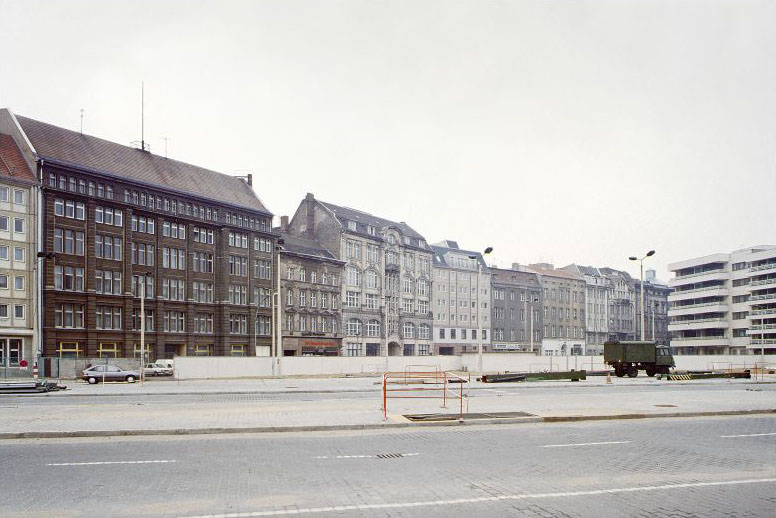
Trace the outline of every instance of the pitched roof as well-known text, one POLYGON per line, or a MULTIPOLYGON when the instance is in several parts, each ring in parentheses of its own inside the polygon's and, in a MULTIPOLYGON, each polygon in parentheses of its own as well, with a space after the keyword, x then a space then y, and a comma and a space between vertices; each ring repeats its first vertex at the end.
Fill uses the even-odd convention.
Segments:
POLYGON ((30 182, 36 182, 36 177, 26 162, 22 153, 11 136, 4 134, 0 134, 0 175, 30 182))
POLYGON ((41 158, 64 165, 93 171, 148 185, 247 209, 270 214, 247 183, 238 178, 193 165, 159 156, 151 153, 66 129, 25 117, 16 115, 18 122, 41 158))
POLYGON ((555 269, 546 269, 530 266, 529 265, 529 269, 541 275, 551 277, 556 277, 574 280, 578 280, 582 281, 583 279, 581 276, 573 272, 563 270, 555 269))
MULTIPOLYGON (((284 240, 283 247, 287 252, 329 260, 333 261, 340 262, 317 241, 301 236, 291 234, 287 232, 280 232, 280 236, 284 240)), ((279 231, 279 228, 275 228, 274 231, 279 231)))
MULTIPOLYGON (((367 229, 367 225, 371 225, 378 229, 391 226, 398 228, 402 234, 416 240, 425 240, 425 238, 404 222, 396 222, 375 216, 371 214, 354 209, 340 206, 318 200, 318 202, 333 212, 344 228, 347 229, 347 221, 354 221, 357 226, 356 232, 368 235, 367 229)), ((412 244, 417 246, 417 242, 412 244)))
POLYGON ((456 243, 451 241, 444 241, 429 246, 434 253, 434 267, 461 268, 461 266, 449 261, 447 256, 451 251, 453 256, 458 257, 463 256, 475 256, 483 271, 487 271, 487 265, 482 254, 478 252, 468 250, 460 249, 456 243), (455 243, 454 247, 443 245, 447 243, 455 243))
POLYGON ((503 269, 492 267, 489 269, 492 276, 492 282, 495 284, 503 284, 525 286, 537 288, 541 287, 537 273, 531 271, 527 271, 510 269, 503 269))

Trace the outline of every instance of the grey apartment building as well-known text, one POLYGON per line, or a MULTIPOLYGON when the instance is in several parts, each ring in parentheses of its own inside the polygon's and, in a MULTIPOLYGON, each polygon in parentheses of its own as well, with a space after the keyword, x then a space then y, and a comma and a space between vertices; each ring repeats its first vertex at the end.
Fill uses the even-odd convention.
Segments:
POLYGON ((288 232, 288 216, 282 216, 281 221, 279 246, 280 300, 282 311, 282 355, 287 356, 337 356, 341 354, 342 336, 340 301, 344 262, 337 259, 319 243, 313 239, 297 235, 293 235, 288 232))
POLYGON ((563 270, 555 269, 552 264, 542 263, 528 266, 539 276, 543 292, 543 324, 542 355, 580 355, 585 353, 585 280, 576 273, 563 270))
POLYGON ((491 301, 492 351, 497 352, 513 351, 534 352, 541 350, 543 327, 543 296, 542 287, 538 274, 514 264, 511 269, 490 268, 491 278, 491 301))
POLYGON ((409 356, 433 354, 431 298, 432 280, 431 266, 433 254, 425 239, 406 223, 393 221, 358 210, 320 201, 308 193, 289 223, 289 233, 315 240, 335 258, 345 263, 341 291, 341 318, 343 330, 343 354, 349 356, 409 356))
POLYGON ((561 269, 576 273, 585 280, 585 302, 586 306, 585 319, 586 345, 586 353, 591 355, 603 354, 603 345, 609 338, 609 313, 610 281, 597 267, 572 264, 561 269))
POLYGON ((484 351, 490 349, 491 337, 490 307, 491 297, 491 276, 481 253, 460 248, 457 242, 450 239, 431 245, 434 254, 432 268, 433 275, 432 300, 434 346, 440 356, 476 351, 481 345, 484 351))

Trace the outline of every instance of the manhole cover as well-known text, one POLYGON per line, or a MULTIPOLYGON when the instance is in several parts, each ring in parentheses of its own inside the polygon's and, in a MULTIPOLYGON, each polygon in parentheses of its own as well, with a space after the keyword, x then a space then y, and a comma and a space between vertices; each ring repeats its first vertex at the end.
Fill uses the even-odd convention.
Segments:
MULTIPOLYGON (((517 411, 515 412, 476 413, 466 413, 461 416, 465 420, 488 419, 503 419, 525 417, 532 417, 535 415, 525 412, 517 411)), ((404 417, 412 421, 418 422, 425 421, 451 421, 458 420, 459 414, 415 414, 413 415, 404 415, 404 417)))

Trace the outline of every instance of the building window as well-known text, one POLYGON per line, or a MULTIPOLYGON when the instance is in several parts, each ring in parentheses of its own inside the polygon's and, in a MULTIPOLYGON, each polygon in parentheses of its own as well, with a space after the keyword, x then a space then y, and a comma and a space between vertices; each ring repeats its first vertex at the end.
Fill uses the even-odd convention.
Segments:
POLYGON ((346 345, 346 356, 352 357, 361 356, 361 344, 356 342, 348 342, 346 345))
POLYGON ((72 304, 58 304, 55 308, 55 327, 62 328, 84 328, 84 305, 72 304))
POLYGON ((213 344, 196 344, 194 347, 194 356, 213 356, 213 344))
POLYGON ((98 347, 98 356, 101 358, 118 358, 120 354, 120 348, 117 343, 113 342, 109 343, 103 343, 101 342, 98 347))
POLYGON ((366 336, 371 337, 380 337, 380 322, 377 320, 369 320, 366 325, 366 336))
MULTIPOLYGON (((95 256, 100 258, 122 261, 122 241, 120 237, 100 234, 95 234, 95 256)), ((57 237, 55 232, 55 250, 57 237)), ((83 233, 81 232, 81 239, 83 239, 83 233)), ((81 243, 81 248, 83 247, 83 243, 81 243)), ((84 254, 76 254, 80 256, 84 254)))
POLYGON ((415 332, 415 327, 413 323, 409 322, 405 322, 403 326, 403 337, 406 338, 414 338, 415 332))
POLYGON ((96 306, 96 329, 114 330, 118 330, 122 329, 121 322, 121 308, 110 306, 96 306))
POLYGON ((347 323, 347 334, 350 336, 360 336, 361 332, 362 324, 360 320, 356 319, 350 319, 347 323))
POLYGON ((60 342, 57 351, 59 357, 64 358, 78 358, 83 356, 83 350, 82 345, 78 342, 60 342))
POLYGON ((54 273, 55 289, 69 291, 84 291, 84 269, 67 266, 55 266, 54 273))
POLYGON ((178 332, 180 333, 185 332, 185 314, 181 311, 165 311, 163 318, 163 331, 168 332, 178 332))

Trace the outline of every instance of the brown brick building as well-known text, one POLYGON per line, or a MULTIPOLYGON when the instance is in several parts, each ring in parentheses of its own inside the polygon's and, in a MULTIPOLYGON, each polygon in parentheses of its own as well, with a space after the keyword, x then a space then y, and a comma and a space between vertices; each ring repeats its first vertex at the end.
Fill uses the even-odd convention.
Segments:
POLYGON ((140 295, 145 293, 145 345, 151 358, 170 358, 176 355, 241 355, 268 354, 271 342, 272 254, 277 237, 271 230, 272 215, 253 192, 250 175, 246 180, 237 178, 26 118, 16 117, 34 149, 43 194, 42 221, 42 251, 56 254, 43 262, 43 355, 51 356, 104 357, 138 357, 140 348, 140 295))

